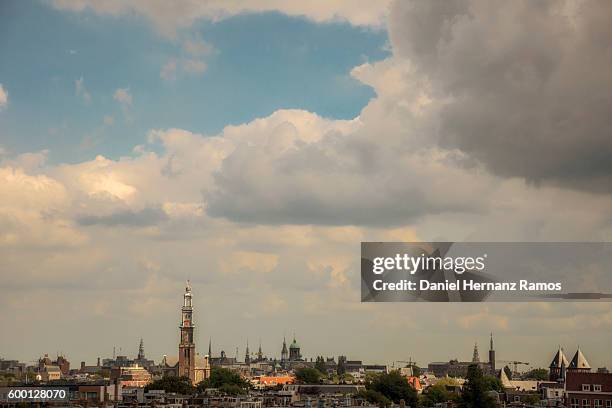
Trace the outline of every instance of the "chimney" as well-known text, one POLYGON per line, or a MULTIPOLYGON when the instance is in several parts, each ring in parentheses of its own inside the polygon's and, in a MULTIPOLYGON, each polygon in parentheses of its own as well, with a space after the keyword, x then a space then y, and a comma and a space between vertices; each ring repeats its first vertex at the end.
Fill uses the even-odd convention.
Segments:
POLYGON ((81 361, 81 369, 82 371, 85 367, 85 362, 83 361, 81 361))

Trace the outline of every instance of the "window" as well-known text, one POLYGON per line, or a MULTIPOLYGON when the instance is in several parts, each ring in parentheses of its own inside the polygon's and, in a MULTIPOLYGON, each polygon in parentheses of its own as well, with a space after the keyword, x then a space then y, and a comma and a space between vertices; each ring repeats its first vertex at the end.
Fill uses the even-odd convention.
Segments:
POLYGON ((594 407, 597 408, 602 408, 602 400, 597 399, 595 400, 594 401, 594 407))
POLYGON ((588 399, 583 399, 582 402, 582 406, 583 408, 586 407, 590 407, 590 404, 588 399))
POLYGON ((571 408, 579 408, 579 400, 576 398, 572 398, 571 401, 570 406, 571 404, 571 408))
POLYGON ((520 402, 520 397, 519 395, 515 395, 514 397, 514 401, 516 402, 520 402))
POLYGON ((582 384, 582 391, 590 391, 590 384, 582 384))
POLYGON ((606 408, 612 408, 612 400, 606 400, 606 408))
POLYGON ((602 386, 599 384, 594 384, 593 387, 593 391, 597 392, 601 392, 602 390, 602 386))

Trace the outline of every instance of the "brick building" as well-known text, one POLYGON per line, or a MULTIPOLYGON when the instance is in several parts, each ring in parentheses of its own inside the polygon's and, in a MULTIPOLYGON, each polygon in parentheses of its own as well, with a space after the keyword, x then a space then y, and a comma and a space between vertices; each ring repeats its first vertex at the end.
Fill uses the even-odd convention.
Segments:
POLYGON ((566 406, 570 408, 612 408, 612 374, 608 373, 602 373, 574 371, 568 370, 566 377, 565 389, 566 401, 566 406))

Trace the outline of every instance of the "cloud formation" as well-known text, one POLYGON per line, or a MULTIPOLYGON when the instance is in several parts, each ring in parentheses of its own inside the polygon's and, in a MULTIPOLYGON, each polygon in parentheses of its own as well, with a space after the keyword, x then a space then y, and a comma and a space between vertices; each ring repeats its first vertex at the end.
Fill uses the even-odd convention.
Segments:
POLYGON ((414 65, 416 78, 429 84, 429 96, 441 102, 434 118, 440 126, 429 136, 442 148, 459 149, 494 173, 506 177, 522 177, 533 183, 549 183, 593 191, 612 192, 612 140, 609 136, 612 128, 612 116, 608 113, 612 102, 612 7, 607 3, 597 1, 500 2, 493 5, 487 2, 458 0, 446 2, 395 2, 389 22, 389 31, 393 46, 394 57, 414 65))
MULTIPOLYGON (((77 338, 63 337, 57 326, 79 324, 114 334, 111 340, 96 335, 76 359, 92 358, 92 350, 109 350, 109 343, 129 345, 142 335, 153 340, 150 354, 155 358, 176 349, 176 321, 183 279, 191 277, 196 293, 199 345, 210 335, 228 351, 248 332, 263 334, 266 351, 276 356, 283 329, 295 329, 311 353, 347 354, 373 362, 394 358, 407 347, 395 340, 411 332, 409 347, 423 350, 422 359, 468 358, 475 332, 488 333, 492 325, 503 334, 500 347, 539 342, 524 356, 540 364, 559 341, 570 346, 579 338, 605 365, 609 346, 600 340, 612 336, 612 312, 607 305, 553 304, 507 305, 457 305, 458 320, 448 316, 447 305, 364 305, 358 302, 358 242, 396 240, 612 240, 612 197, 603 184, 608 179, 609 132, 610 80, 609 25, 610 7, 607 3, 498 2, 466 1, 443 2, 395 2, 389 16, 392 55, 383 61, 355 66, 350 75, 373 88, 377 94, 354 120, 335 120, 299 109, 282 109, 247 123, 229 126, 213 136, 182 129, 153 129, 131 155, 114 160, 101 156, 84 162, 48 165, 39 151, 0 161, 0 257, 3 261, 0 300, 3 323, 23 328, 23 344, 0 338, 0 348, 18 356, 24 350, 83 349, 77 338), (457 351, 431 346, 450 332, 457 334, 457 351), (336 326, 339 314, 354 337, 350 344, 336 326), (385 331, 376 348, 370 346, 372 329, 385 331), (52 327, 55 338, 41 338, 39 331, 52 327), (329 333, 324 339, 312 332, 312 326, 329 333)), ((273 2, 241 6, 236 3, 185 3, 184 9, 155 2, 76 1, 56 1, 58 6, 107 14, 140 13, 169 34, 199 18, 219 18, 245 8, 273 8, 273 2)), ((278 8, 327 22, 341 14, 352 22, 377 20, 379 4, 368 2, 363 10, 353 3, 315 3, 281 2, 278 8)), ((210 51, 201 43, 183 46, 185 54, 203 62, 210 51)), ((127 87, 113 93, 124 112, 132 106, 132 95, 127 87)), ((183 69, 178 58, 167 74, 183 69)))
POLYGON ((317 22, 346 21, 353 25, 382 27, 386 17, 390 0, 341 0, 337 1, 317 0, 306 2, 300 2, 277 0, 258 0, 246 2, 238 0, 186 1, 182 3, 180 8, 162 1, 146 1, 96 0, 92 1, 76 0, 54 0, 52 4, 59 9, 81 12, 89 10, 101 15, 119 16, 126 15, 136 15, 144 17, 152 23, 161 34, 171 37, 176 36, 178 30, 190 27, 195 22, 200 19, 217 20, 238 14, 276 11, 292 16, 302 16, 317 22))

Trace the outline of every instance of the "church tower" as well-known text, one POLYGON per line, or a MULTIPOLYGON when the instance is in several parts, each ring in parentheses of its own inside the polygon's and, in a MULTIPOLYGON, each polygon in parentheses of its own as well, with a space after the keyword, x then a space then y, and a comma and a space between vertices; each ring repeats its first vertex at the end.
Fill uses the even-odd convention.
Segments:
POLYGON ((495 375, 496 366, 495 365, 495 357, 496 359, 495 352, 493 342, 493 336, 491 332, 490 342, 489 357, 489 363, 491 371, 491 374, 495 375))
POLYGON ((192 316, 193 312, 191 286, 189 281, 187 281, 184 297, 184 303, 181 309, 182 315, 181 325, 179 326, 180 332, 179 355, 179 366, 178 375, 189 377, 192 382, 195 382, 195 357, 194 328, 192 316))
POLYGON ((293 341, 289 347, 289 361, 299 361, 303 358, 301 358, 300 347, 296 340, 295 335, 294 333, 293 341))
POLYGON ((557 381, 564 378, 566 369, 567 369, 568 363, 563 351, 560 345, 558 350, 549 366, 549 381, 557 381))

